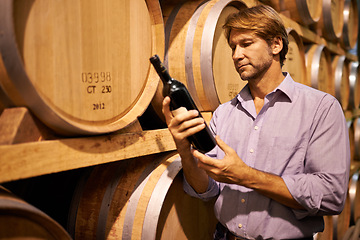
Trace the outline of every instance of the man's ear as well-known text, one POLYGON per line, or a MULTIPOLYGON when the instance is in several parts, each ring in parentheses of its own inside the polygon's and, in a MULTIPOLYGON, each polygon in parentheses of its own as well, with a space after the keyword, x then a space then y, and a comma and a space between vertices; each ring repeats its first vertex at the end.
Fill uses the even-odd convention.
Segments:
POLYGON ((272 49, 272 53, 275 55, 280 53, 283 48, 283 43, 282 38, 278 36, 279 37, 275 37, 273 40, 272 49))

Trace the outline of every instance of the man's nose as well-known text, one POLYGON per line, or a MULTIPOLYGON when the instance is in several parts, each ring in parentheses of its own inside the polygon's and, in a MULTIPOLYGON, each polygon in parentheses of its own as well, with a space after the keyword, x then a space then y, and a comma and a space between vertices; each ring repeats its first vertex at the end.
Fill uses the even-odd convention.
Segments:
POLYGON ((240 59, 244 58, 243 50, 240 46, 236 46, 233 51, 232 57, 234 61, 240 59))

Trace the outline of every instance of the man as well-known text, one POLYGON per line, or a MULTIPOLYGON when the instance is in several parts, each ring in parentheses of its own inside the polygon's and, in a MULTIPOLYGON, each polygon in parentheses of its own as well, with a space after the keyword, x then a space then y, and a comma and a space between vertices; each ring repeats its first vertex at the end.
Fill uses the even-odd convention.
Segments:
POLYGON ((182 161, 184 176, 184 188, 187 193, 205 200, 217 197, 214 209, 219 222, 213 239, 312 239, 313 234, 324 229, 323 215, 339 214, 343 208, 348 185, 350 154, 347 127, 341 107, 334 97, 293 81, 290 75, 282 72, 281 68, 287 52, 288 44, 286 31, 280 17, 272 8, 262 5, 246 9, 229 17, 224 26, 235 66, 242 79, 249 82, 234 99, 218 107, 209 125, 216 136, 217 146, 205 155, 191 148, 187 137, 204 128, 204 120, 193 110, 173 116, 169 109, 170 98, 164 98, 163 109, 169 129, 172 134, 182 161))

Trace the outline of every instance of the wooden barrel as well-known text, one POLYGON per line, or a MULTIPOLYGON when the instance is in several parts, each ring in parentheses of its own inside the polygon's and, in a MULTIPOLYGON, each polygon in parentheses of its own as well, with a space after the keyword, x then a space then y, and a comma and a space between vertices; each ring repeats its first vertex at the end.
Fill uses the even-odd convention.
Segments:
POLYGON ((357 0, 345 0, 344 5, 344 9, 343 13, 344 19, 344 23, 343 30, 341 38, 341 45, 347 50, 353 49, 356 45, 358 36, 358 23, 359 19, 358 14, 358 5, 357 0))
POLYGON ((148 58, 155 54, 164 55, 164 25, 158 0, 134 0, 114 1, 86 0, 74 2, 70 0, 64 1, 27 0, 23 1, 7 0, 0 3, 0 52, 4 66, 0 68, 0 85, 16 105, 26 106, 46 124, 60 133, 72 135, 83 134, 99 134, 118 130, 130 124, 145 111, 156 91, 159 79, 148 58))
POLYGON ((156 155, 148 156, 95 167, 83 180, 79 182, 77 191, 73 198, 72 209, 70 214, 68 231, 76 239, 142 239, 146 240, 157 239, 211 239, 217 221, 216 221, 213 210, 213 202, 205 202, 187 195, 182 188, 181 161, 176 153, 164 153, 156 155))
POLYGON ((231 0, 213 0, 209 1, 188 1, 177 8, 173 10, 172 17, 167 19, 166 25, 165 35, 168 36, 166 43, 166 55, 168 67, 171 75, 175 78, 185 83, 196 104, 201 111, 214 111, 220 103, 226 102, 232 99, 242 88, 246 83, 241 80, 239 75, 236 71, 233 63, 231 50, 223 33, 222 27, 225 22, 226 17, 242 8, 246 8, 249 1, 231 0))
POLYGON ((323 232, 319 232, 314 236, 314 240, 328 240, 333 239, 334 235, 334 229, 333 216, 329 215, 331 216, 325 216, 323 217, 324 221, 324 230, 323 232))
POLYGON ((355 145, 354 126, 354 122, 351 118, 351 120, 347 120, 347 125, 349 137, 350 153, 350 161, 353 162, 355 157, 355 145))
POLYGON ((0 186, 0 239, 42 239, 47 240, 51 239, 58 240, 71 239, 68 233, 55 221, 46 214, 38 209, 17 197, 7 190, 0 186))
MULTIPOLYGON (((0 82, 0 114, 2 113, 4 109, 10 107, 14 107, 15 105, 10 99, 9 95, 3 90, 4 88, 4 82, 6 85, 6 80, 5 82, 4 79, 8 80, 9 78, 4 67, 3 61, 0 54, 0 73, 4 73, 6 74, 0 75, 0 82), (1 80, 2 78, 3 80, 1 80)), ((12 94, 17 94, 15 93, 14 93, 12 94)))
POLYGON ((318 22, 321 16, 322 10, 322 0, 313 0, 309 1, 297 0, 262 0, 260 1, 271 6, 279 12, 284 12, 288 11, 290 15, 291 19, 303 25, 307 26, 318 22))
POLYGON ((287 29, 288 35, 289 44, 288 51, 285 62, 284 61, 283 71, 288 72, 289 72, 291 76, 295 81, 306 85, 311 86, 310 78, 309 80, 307 77, 306 69, 305 54, 305 50, 302 39, 301 38, 297 32, 293 29, 287 29))
POLYGON ((348 190, 343 211, 338 215, 334 215, 333 218, 333 229, 334 227, 333 234, 333 239, 336 240, 342 240, 345 234, 349 228, 350 227, 351 211, 351 205, 350 194, 348 190))
POLYGON ((318 27, 321 31, 324 38, 330 41, 331 41, 335 42, 339 40, 342 35, 343 28, 344 22, 343 11, 344 13, 344 1, 342 0, 322 0, 322 17, 320 18, 318 27))
POLYGON ((360 118, 357 117, 353 119, 354 137, 354 143, 355 149, 354 160, 356 161, 360 161, 360 118))
POLYGON ((332 67, 334 79, 335 87, 335 97, 337 98, 341 105, 343 110, 347 110, 349 106, 350 92, 349 72, 350 70, 348 61, 346 61, 346 57, 344 55, 340 56, 341 55, 335 55, 332 60, 332 67))
POLYGON ((349 195, 351 207, 351 224, 354 225, 359 218, 360 216, 360 189, 359 172, 355 172, 351 178, 349 182, 349 195))
POLYGON ((350 94, 349 101, 350 109, 358 109, 360 105, 360 80, 359 63, 357 62, 350 62, 349 84, 350 86, 350 94))
POLYGON ((331 57, 330 52, 326 49, 324 45, 318 45, 314 44, 307 47, 305 56, 306 58, 307 76, 311 81, 311 86, 322 91, 327 92, 335 96, 335 86, 333 81, 331 63, 331 57))
POLYGON ((356 223, 350 227, 348 231, 346 233, 343 239, 344 240, 352 240, 359 239, 360 231, 360 219, 358 219, 356 223))
MULTIPOLYGON (((203 110, 194 85, 193 82, 187 79, 186 61, 185 56, 187 36, 188 31, 193 31, 198 15, 193 15, 198 8, 201 9, 206 5, 204 1, 200 0, 201 1, 189 1, 182 4, 178 4, 176 7, 172 7, 168 18, 165 23, 165 64, 169 69, 170 74, 176 79, 180 81, 185 84, 189 91, 195 103, 200 110, 203 110)), ((166 9, 170 8, 166 5, 166 9)))
POLYGON ((6 104, 6 101, 8 101, 7 95, 3 92, 5 91, 2 91, 1 87, 0 89, 0 114, 5 110, 6 106, 8 106, 11 104, 6 104))

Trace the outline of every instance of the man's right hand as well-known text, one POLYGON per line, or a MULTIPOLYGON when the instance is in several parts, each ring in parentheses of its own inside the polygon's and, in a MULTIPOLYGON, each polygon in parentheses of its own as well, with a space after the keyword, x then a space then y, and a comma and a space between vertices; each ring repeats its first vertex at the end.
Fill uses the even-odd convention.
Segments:
POLYGON ((191 151, 191 144, 187 138, 192 135, 200 131, 206 127, 205 122, 203 118, 199 116, 199 112, 195 110, 188 111, 185 109, 182 111, 170 112, 170 98, 166 96, 163 102, 163 106, 162 110, 166 120, 166 122, 175 142, 179 156, 180 154, 184 175, 188 182, 193 188, 196 192, 201 193, 206 192, 209 182, 207 173, 202 169, 198 168, 197 163, 197 159, 194 158, 191 151))
POLYGON ((195 110, 191 110, 187 111, 185 108, 183 111, 170 112, 170 97, 165 97, 163 101, 163 105, 162 110, 166 120, 166 123, 172 135, 179 153, 181 154, 185 152, 190 153, 190 143, 187 138, 192 135, 200 131, 205 128, 205 122, 203 118, 199 117, 199 112, 195 110))

